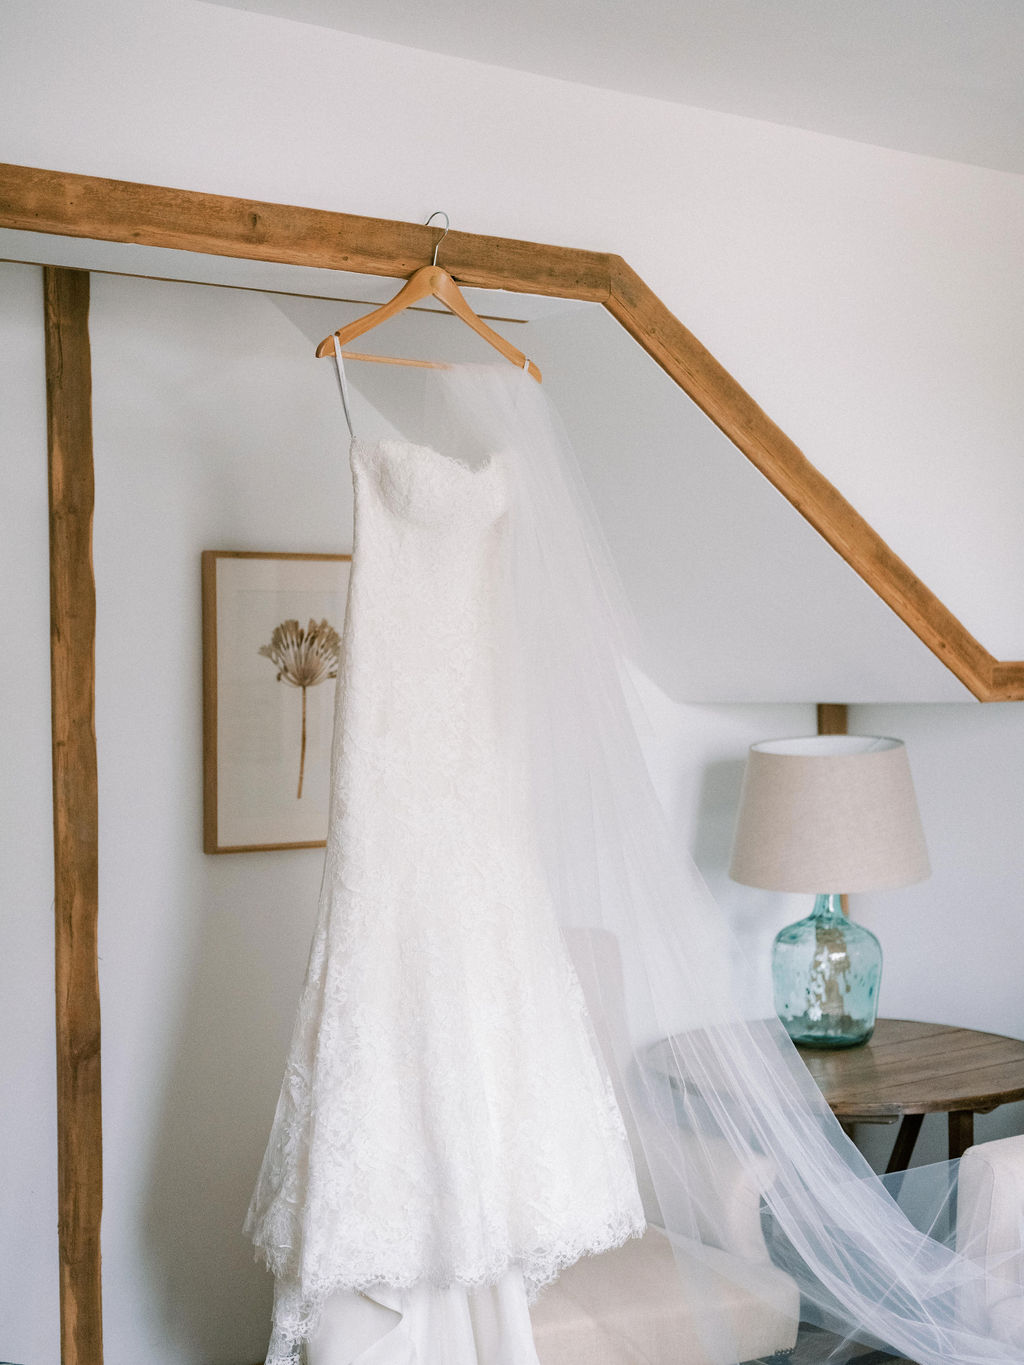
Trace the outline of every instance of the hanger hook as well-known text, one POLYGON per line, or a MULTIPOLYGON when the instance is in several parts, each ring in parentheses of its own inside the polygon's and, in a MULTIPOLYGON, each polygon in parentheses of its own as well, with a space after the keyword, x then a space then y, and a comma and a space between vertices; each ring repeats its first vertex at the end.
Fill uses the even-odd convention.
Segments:
POLYGON ((432 212, 426 221, 426 225, 430 226, 434 218, 440 216, 445 219, 444 230, 435 245, 433 254, 432 265, 436 267, 439 247, 450 228, 450 219, 448 214, 442 210, 432 212))

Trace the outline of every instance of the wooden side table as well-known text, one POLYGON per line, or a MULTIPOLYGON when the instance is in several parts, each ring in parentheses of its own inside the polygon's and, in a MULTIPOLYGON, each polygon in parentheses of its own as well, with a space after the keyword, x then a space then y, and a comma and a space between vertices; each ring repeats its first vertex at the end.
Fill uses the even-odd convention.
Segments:
POLYGON ((948 1113, 950 1159, 957 1159, 973 1142, 974 1114, 988 1112, 1004 1103, 1024 1099, 1024 1041, 974 1030, 902 1020, 879 1019, 871 1041, 859 1047, 832 1051, 802 1047, 797 1049, 835 1115, 845 1126, 856 1122, 901 1123, 886 1173, 907 1169, 925 1113, 948 1113))

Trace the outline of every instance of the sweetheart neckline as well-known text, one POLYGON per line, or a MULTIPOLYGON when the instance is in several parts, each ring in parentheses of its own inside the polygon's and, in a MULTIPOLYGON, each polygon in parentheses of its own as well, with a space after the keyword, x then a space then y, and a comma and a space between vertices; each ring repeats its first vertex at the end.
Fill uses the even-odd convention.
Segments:
POLYGON ((501 461, 503 457, 496 452, 490 452, 480 464, 472 465, 457 457, 447 454, 433 446, 399 437, 366 438, 353 436, 351 440, 351 449, 376 450, 386 447, 392 447, 428 455, 443 463, 460 469, 473 476, 482 474, 496 467, 501 461))

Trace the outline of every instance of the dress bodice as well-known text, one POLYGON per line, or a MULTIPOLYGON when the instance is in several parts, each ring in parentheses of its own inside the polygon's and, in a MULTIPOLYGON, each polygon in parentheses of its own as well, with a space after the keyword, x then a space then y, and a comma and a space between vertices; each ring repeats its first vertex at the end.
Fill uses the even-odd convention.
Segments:
POLYGON ((383 511, 395 519, 415 526, 465 534, 475 527, 485 529, 493 524, 508 507, 508 490, 504 456, 494 455, 474 467, 425 445, 392 438, 371 441, 355 438, 350 451, 357 498, 371 490, 383 511))

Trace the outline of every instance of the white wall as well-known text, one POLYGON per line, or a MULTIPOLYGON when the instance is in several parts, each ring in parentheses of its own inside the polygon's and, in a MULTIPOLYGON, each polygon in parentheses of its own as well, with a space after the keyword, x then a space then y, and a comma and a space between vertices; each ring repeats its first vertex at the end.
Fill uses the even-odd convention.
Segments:
POLYGON ((1016 359, 1024 346, 1023 177, 880 149, 785 127, 562 83, 192 0, 103 0, 91 5, 8 0, 0 20, 0 117, 7 159, 27 164, 420 221, 442 204, 460 228, 620 252, 981 638, 1003 658, 1023 653, 1024 545, 1010 528, 1024 509, 1018 453, 1024 406, 1016 359))
MULTIPOLYGON (((443 204, 460 228, 620 252, 994 651, 1022 655, 1019 466, 1023 178, 889 152, 765 124, 561 84, 186 0, 105 0, 90 6, 10 0, 0 16, 0 122, 9 161, 415 221, 443 204)), ((153 284, 135 305, 115 280, 96 284, 99 647, 107 1202, 104 1233, 108 1360, 237 1365, 261 1350, 268 1293, 237 1230, 265 1133, 301 971, 317 878, 316 855, 270 854, 204 860, 199 849, 198 549, 224 544, 343 549, 334 515, 347 497, 330 376, 290 356, 290 326, 266 300, 153 284), (257 325, 266 349, 254 357, 237 346, 237 323, 257 325)), ((17 465, 1 538, 24 594, 10 595, 20 668, 4 677, 18 721, 5 830, 16 838, 3 946, 18 964, 14 1070, 2 1073, 32 1129, 2 1133, 22 1172, 11 1221, 18 1233, 0 1354, 33 1365, 55 1361, 52 1130, 44 485, 36 272, 6 271, 4 334, 18 365, 12 398, 17 465)), ((929 896, 928 913, 878 908, 888 960, 884 1008, 1017 1031, 1020 967, 1011 909, 1020 895, 1013 775, 1021 722, 1015 707, 858 713, 855 723, 908 737, 935 851, 934 824, 949 861, 917 895, 929 896), (995 787, 1003 804, 967 818, 952 792, 995 787), (924 955, 902 934, 916 921, 929 935, 924 955), (968 898, 971 934, 951 938, 968 898)), ((678 818, 717 887, 742 748, 752 739, 810 728, 806 708, 676 712, 663 749, 663 785, 677 784, 678 818)), ((763 912, 733 888, 730 907, 764 941, 763 912)))
POLYGON ((106 1184, 103 1241, 107 1359, 222 1362, 256 1359, 267 1289, 240 1231, 304 967, 320 872, 317 855, 287 852, 216 858, 201 853, 201 741, 199 555, 206 548, 344 551, 351 548, 351 493, 331 371, 309 364, 307 349, 272 301, 260 295, 94 276, 90 322, 93 351, 96 476, 97 736, 100 758, 100 870, 106 1184))
POLYGON ((53 897, 50 726, 48 531, 42 273, 38 268, 0 264, 0 534, 0 572, 4 584, 2 622, 6 660, 0 672, 0 713, 5 719, 0 776, 0 821, 3 855, 0 859, 0 962, 3 966, 3 988, 0 992, 0 1150, 3 1162, 0 1198, 0 1357, 29 1364, 56 1361, 59 1353, 56 1164, 56 1102, 53 964, 53 897))
MULTIPOLYGON (((1024 705, 1011 703, 980 706, 858 706, 851 709, 851 728, 859 732, 903 737, 907 744, 932 865, 932 878, 915 886, 852 898, 852 911, 880 936, 885 958, 880 1004, 885 1015, 965 1026, 1024 1038, 1024 933, 1020 924, 1024 891, 1024 705)), ((978 1140, 1024 1131, 1024 1104, 1013 1104, 976 1118, 978 1140)), ((917 1159, 945 1159, 945 1124, 939 1117, 926 1120, 917 1159)))

